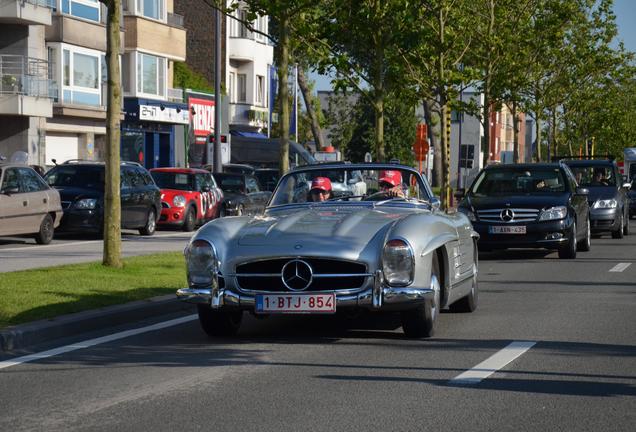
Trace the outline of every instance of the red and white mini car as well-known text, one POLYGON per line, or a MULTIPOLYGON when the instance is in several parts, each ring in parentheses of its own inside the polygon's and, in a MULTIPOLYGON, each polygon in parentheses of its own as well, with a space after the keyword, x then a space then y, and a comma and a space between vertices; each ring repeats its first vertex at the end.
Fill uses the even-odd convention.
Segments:
POLYGON ((216 183, 210 172, 202 169, 186 168, 153 168, 150 172, 156 184, 161 190, 161 199, 162 209, 158 226, 180 226, 185 231, 193 231, 195 227, 221 215, 223 193, 216 183))

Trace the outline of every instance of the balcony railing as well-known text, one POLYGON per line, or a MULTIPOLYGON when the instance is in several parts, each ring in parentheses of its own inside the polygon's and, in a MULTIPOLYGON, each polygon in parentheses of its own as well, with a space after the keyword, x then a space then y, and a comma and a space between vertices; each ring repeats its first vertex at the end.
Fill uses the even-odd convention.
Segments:
POLYGON ((183 91, 182 89, 174 88, 168 88, 167 91, 167 98, 169 101, 176 102, 183 102, 183 91))
POLYGON ((0 55, 0 94, 15 94, 38 97, 54 97, 51 93, 52 88, 50 79, 48 79, 48 61, 19 55, 0 55))
POLYGON ((55 8, 55 0, 22 0, 26 3, 28 3, 34 5, 43 7, 47 7, 51 9, 55 8))
POLYGON ((169 12, 167 14, 167 21, 168 25, 184 28, 184 17, 181 15, 169 12))

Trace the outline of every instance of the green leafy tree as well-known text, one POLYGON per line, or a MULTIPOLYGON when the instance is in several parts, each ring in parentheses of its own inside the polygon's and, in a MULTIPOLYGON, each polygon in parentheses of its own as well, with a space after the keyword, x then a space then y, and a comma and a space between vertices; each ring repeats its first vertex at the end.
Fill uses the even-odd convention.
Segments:
POLYGON ((176 88, 190 89, 203 92, 214 93, 214 86, 209 83, 203 75, 194 71, 184 62, 174 62, 174 70, 173 83, 176 88))

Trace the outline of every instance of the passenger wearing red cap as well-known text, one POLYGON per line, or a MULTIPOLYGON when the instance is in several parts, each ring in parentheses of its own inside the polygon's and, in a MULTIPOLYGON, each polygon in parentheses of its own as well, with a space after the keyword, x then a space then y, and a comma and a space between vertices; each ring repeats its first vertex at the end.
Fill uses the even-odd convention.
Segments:
POLYGON ((402 189, 402 176, 400 171, 394 170, 386 170, 384 171, 380 171, 378 181, 380 192, 384 192, 386 194, 391 197, 397 197, 404 198, 405 196, 404 192, 402 189))
POLYGON ((310 195, 308 201, 317 202, 325 201, 331 198, 332 192, 332 187, 330 179, 326 177, 317 177, 313 179, 311 186, 310 195))

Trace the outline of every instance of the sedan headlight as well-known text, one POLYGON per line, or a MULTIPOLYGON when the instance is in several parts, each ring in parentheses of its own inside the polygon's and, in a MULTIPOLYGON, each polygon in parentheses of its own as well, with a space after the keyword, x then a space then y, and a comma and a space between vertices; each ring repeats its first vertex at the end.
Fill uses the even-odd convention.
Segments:
POLYGON ((185 197, 182 195, 175 195, 173 199, 173 205, 176 207, 185 207, 186 201, 185 197))
POLYGON ((556 220, 563 219, 566 217, 568 212, 566 207, 562 206, 553 207, 543 210, 540 215, 539 221, 556 220))
POLYGON ((616 199, 606 199, 604 200, 600 199, 596 201, 595 202, 592 207, 594 209, 612 209, 617 207, 618 203, 616 199))
POLYGON ((388 284, 394 286, 406 286, 413 282, 414 270, 414 255, 412 249, 409 244, 402 240, 398 239, 394 239, 387 242, 383 249, 382 262, 384 277, 388 284))
POLYGON ((211 243, 203 240, 195 240, 189 244, 185 251, 185 255, 188 281, 190 286, 196 285, 211 286, 218 270, 218 264, 216 251, 211 243))
POLYGON ((83 210, 90 209, 95 209, 97 203, 97 199, 80 199, 82 200, 78 200, 75 204, 75 208, 83 210))

